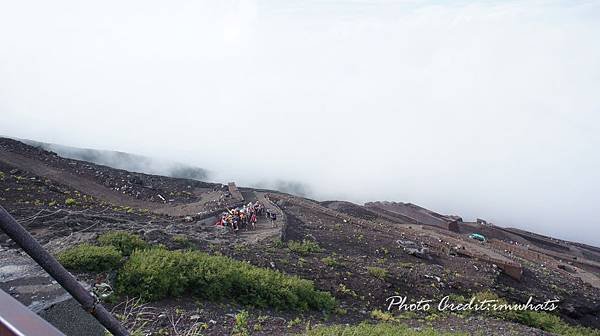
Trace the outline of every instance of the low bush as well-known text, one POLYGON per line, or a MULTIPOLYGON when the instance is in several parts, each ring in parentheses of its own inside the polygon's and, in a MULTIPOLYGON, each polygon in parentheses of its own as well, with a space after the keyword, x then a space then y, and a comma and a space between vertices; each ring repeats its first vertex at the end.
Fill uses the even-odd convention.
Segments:
POLYGON ((65 201, 65 205, 70 206, 76 205, 77 203, 77 201, 75 199, 71 198, 67 198, 65 201))
POLYGON ((121 252, 122 255, 127 256, 131 255, 132 252, 137 249, 143 249, 148 247, 148 244, 138 236, 124 231, 113 231, 102 234, 98 237, 98 241, 101 246, 112 246, 121 252))
POLYGON ((358 297, 358 294, 353 290, 347 287, 343 284, 339 284, 338 289, 337 287, 337 292, 352 296, 353 297, 355 298, 358 297))
POLYGON ((111 270, 119 266, 122 256, 120 252, 113 246, 95 246, 87 244, 83 244, 66 250, 57 255, 58 261, 65 267, 72 270, 95 272, 101 272, 111 270))
POLYGON ((274 247, 279 248, 283 248, 285 247, 285 243, 279 238, 275 239, 274 238, 272 242, 274 247))
POLYGON ((445 333, 433 330, 432 328, 427 329, 415 330, 402 324, 390 323, 382 323, 374 324, 363 323, 353 326, 340 325, 326 326, 320 326, 308 331, 303 335, 310 336, 345 336, 349 335, 356 336, 452 336, 467 335, 463 333, 445 333))
POLYGON ((232 336, 249 336, 248 324, 249 316, 248 312, 244 310, 235 315, 235 320, 234 327, 232 331, 232 336))
POLYGON ((171 296, 178 296, 189 293, 199 298, 214 300, 232 299, 240 303, 255 306, 304 311, 309 309, 330 310, 334 307, 335 301, 329 293, 316 290, 312 281, 301 279, 295 276, 289 276, 277 271, 253 266, 248 263, 239 261, 223 256, 212 256, 198 251, 170 251, 159 248, 134 251, 119 273, 117 279, 117 291, 129 295, 139 296, 146 300, 156 300, 171 296))
POLYGON ((373 310, 371 313, 371 317, 378 320, 385 322, 393 322, 398 320, 389 312, 384 312, 380 310, 373 310))
POLYGON ((375 277, 384 280, 387 275, 387 270, 379 267, 367 267, 367 270, 369 274, 375 277))
POLYGON ((322 258, 321 261, 326 265, 332 267, 338 266, 339 263, 338 262, 334 257, 328 256, 329 257, 322 258))
POLYGON ((186 249, 194 249, 195 247, 194 243, 187 237, 184 235, 176 235, 172 237, 172 242, 176 244, 177 248, 186 249))
POLYGON ((303 255, 304 255, 315 252, 322 252, 323 250, 318 244, 317 242, 312 241, 304 239, 305 240, 299 241, 290 241, 288 242, 288 246, 289 250, 298 254, 303 255))

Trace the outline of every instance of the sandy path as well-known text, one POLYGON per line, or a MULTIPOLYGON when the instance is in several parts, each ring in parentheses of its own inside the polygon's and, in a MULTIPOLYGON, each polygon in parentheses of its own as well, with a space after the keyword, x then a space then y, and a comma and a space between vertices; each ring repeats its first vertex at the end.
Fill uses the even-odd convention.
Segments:
POLYGON ((208 201, 204 198, 197 202, 186 204, 174 205, 164 204, 139 200, 117 192, 98 183, 73 173, 49 166, 37 160, 33 159, 11 152, 0 149, 0 161, 6 164, 24 171, 27 171, 35 175, 46 178, 103 201, 120 206, 127 206, 139 209, 147 209, 154 213, 163 215, 178 216, 194 215, 205 210, 204 204, 208 201))

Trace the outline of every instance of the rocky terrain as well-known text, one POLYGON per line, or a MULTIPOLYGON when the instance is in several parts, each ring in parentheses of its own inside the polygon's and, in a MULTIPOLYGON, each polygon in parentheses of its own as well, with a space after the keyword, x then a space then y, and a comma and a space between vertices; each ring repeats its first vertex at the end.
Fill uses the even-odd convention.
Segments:
MULTIPOLYGON (((170 250, 196 250, 224 256, 313 281, 317 289, 331 293, 336 302, 336 309, 328 312, 310 310, 301 312, 283 309, 259 308, 228 301, 203 300, 186 295, 148 302, 132 297, 113 295, 105 304, 121 317, 127 327, 133 330, 143 324, 143 332, 161 335, 269 335, 302 334, 319 325, 354 325, 362 323, 402 322, 414 331, 432 328, 438 332, 463 332, 471 335, 546 335, 556 331, 527 321, 480 314, 454 314, 432 311, 409 312, 387 311, 386 298, 397 294, 415 301, 424 298, 438 300, 448 295, 465 298, 490 292, 509 302, 524 303, 531 296, 535 302, 557 299, 559 309, 554 312, 566 325, 586 328, 593 334, 600 326, 600 248, 561 240, 516 229, 504 228, 482 221, 466 222, 458 216, 440 214, 408 203, 374 202, 362 205, 339 201, 319 202, 274 191, 240 188, 239 196, 224 185, 193 180, 135 173, 62 157, 54 153, 13 140, 0 138, 0 203, 53 255, 83 243, 95 243, 100 234, 115 231, 124 231, 137 235, 149 244, 161 245, 170 250), (256 230, 234 234, 214 225, 217 214, 228 208, 257 200, 279 215, 276 228, 265 218, 260 218, 256 230), (474 233, 485 235, 485 242, 469 238, 474 233)), ((80 309, 69 296, 4 234, 0 234, 0 287, 69 335, 104 335, 103 329, 80 309)), ((101 284, 113 287, 116 270, 105 272, 76 272, 77 277, 91 290, 101 284)))

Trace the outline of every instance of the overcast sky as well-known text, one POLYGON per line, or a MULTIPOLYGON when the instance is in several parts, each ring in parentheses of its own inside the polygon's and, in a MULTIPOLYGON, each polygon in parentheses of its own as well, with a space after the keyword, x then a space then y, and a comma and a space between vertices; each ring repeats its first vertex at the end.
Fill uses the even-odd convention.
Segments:
POLYGON ((0 2, 0 134, 74 146, 126 151, 194 164, 217 173, 214 179, 248 185, 279 180, 304 182, 318 199, 410 201, 443 213, 461 214, 466 220, 481 217, 505 226, 514 226, 560 237, 600 245, 598 206, 600 197, 600 1, 480 1, 474 4, 462 1, 396 1, 392 0, 316 1, 275 0, 269 1, 21 1, 0 2))

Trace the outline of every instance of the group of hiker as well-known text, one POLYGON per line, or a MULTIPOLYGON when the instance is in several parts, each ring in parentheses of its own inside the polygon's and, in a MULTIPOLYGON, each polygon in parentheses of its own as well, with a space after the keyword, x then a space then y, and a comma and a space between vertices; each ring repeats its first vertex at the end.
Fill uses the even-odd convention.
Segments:
POLYGON ((228 228, 236 234, 240 229, 253 230, 256 228, 256 224, 258 220, 258 216, 264 216, 271 221, 273 227, 277 226, 276 222, 277 216, 275 212, 267 208, 260 202, 256 201, 255 204, 251 202, 241 207, 229 209, 221 214, 216 224, 228 228))

